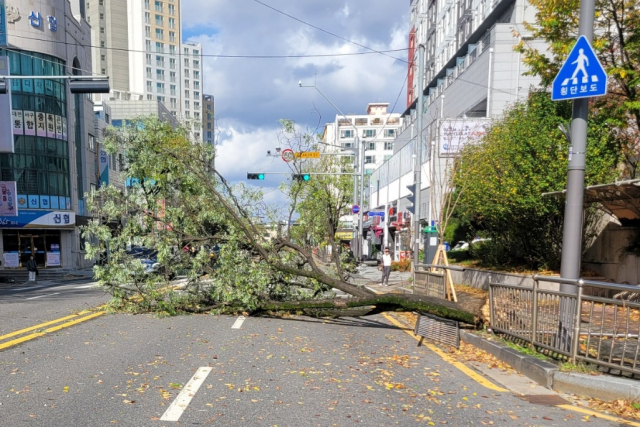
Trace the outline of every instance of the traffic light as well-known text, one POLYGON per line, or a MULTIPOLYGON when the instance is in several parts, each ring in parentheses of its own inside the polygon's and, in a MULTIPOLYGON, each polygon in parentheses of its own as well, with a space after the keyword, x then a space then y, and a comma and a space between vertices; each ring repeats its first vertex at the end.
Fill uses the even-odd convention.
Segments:
POLYGON ((416 184, 414 183, 415 184, 407 185, 406 188, 409 189, 410 193, 407 197, 408 201, 412 204, 405 209, 413 215, 414 213, 415 215, 415 198, 416 184))
POLYGON ((264 180, 265 178, 265 174, 263 173, 247 173, 247 179, 250 180, 264 180))
POLYGON ((310 174, 306 173, 308 174, 293 174, 293 179, 299 181, 309 181, 310 179, 310 174))

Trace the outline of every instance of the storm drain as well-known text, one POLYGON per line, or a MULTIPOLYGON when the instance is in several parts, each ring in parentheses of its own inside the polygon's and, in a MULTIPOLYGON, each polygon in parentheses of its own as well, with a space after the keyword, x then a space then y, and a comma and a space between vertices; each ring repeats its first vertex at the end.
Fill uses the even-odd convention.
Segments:
POLYGON ((419 313, 418 315, 414 333, 428 340, 437 342, 452 347, 459 348, 460 341, 459 326, 459 322, 448 319, 441 318, 430 314, 425 314, 419 313))

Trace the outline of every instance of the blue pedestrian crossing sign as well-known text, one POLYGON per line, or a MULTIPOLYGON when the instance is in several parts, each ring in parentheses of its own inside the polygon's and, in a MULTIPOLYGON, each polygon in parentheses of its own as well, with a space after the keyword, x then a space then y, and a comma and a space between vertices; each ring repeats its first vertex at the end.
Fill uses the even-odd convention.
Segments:
POLYGON ((607 90, 607 76, 605 71, 588 41, 584 35, 580 37, 571 51, 555 79, 552 86, 552 100, 556 101, 605 95, 607 90))

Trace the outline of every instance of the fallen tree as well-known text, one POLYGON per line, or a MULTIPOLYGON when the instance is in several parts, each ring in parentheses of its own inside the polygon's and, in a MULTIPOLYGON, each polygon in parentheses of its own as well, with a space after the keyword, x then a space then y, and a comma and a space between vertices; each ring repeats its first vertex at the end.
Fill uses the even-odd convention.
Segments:
MULTIPOLYGON (((481 307, 485 301, 474 297, 458 303, 423 296, 403 294, 376 295, 371 289, 348 282, 341 265, 337 247, 333 239, 341 215, 349 208, 351 177, 316 174, 310 182, 291 182, 281 185, 281 191, 288 196, 290 203, 286 211, 270 208, 263 200, 262 191, 240 184, 232 185, 213 168, 215 154, 210 145, 192 144, 183 128, 176 129, 154 118, 143 118, 121 129, 108 129, 106 151, 125 154, 122 179, 132 184, 125 189, 105 185, 88 198, 96 218, 83 231, 88 243, 87 256, 102 261, 95 267, 96 277, 113 295, 112 306, 140 311, 156 311, 171 314, 183 311, 241 311, 256 313, 292 311, 320 315, 350 315, 384 309, 417 310, 473 324, 482 323, 481 307), (312 249, 321 244, 331 245, 334 255, 331 265, 318 265, 312 249), (323 298, 333 287, 352 296, 348 300, 323 298), (180 289, 171 288, 169 278, 184 274, 188 279, 180 289), (152 271, 141 260, 134 247, 151 259, 152 271), (292 221, 295 211, 301 215, 297 221, 292 221)), ((320 150, 312 134, 298 132, 292 123, 284 121, 281 142, 297 151, 320 150)), ((293 172, 316 170, 328 172, 348 169, 351 165, 327 155, 321 163, 311 165, 300 159, 292 164, 293 172)))

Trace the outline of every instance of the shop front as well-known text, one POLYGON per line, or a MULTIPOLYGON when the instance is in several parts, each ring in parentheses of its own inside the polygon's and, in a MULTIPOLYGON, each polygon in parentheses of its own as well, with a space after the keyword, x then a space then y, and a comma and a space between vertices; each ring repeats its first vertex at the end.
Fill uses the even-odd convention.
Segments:
POLYGON ((2 236, 2 268, 24 268, 28 260, 33 256, 39 268, 58 268, 70 263, 65 262, 65 253, 70 254, 70 248, 66 247, 69 243, 75 227, 75 213, 67 211, 33 211, 25 210, 19 212, 17 217, 0 217, 0 232, 2 236))

